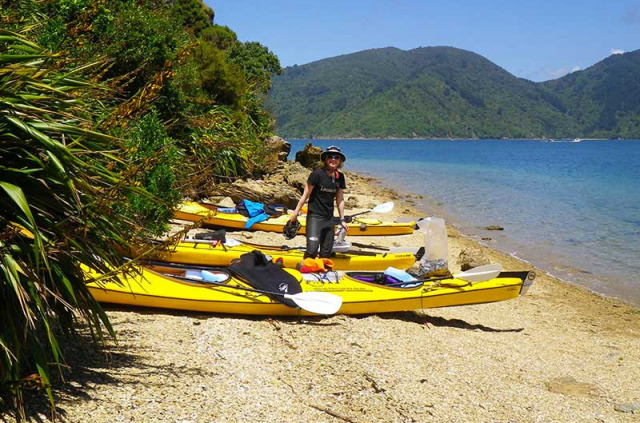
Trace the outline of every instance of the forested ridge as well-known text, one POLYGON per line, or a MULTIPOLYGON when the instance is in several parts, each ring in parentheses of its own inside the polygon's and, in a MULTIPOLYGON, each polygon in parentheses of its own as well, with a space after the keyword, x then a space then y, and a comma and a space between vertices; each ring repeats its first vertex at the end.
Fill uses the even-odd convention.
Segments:
POLYGON ((405 51, 391 47, 369 50, 326 59, 299 66, 286 67, 274 80, 268 103, 276 117, 279 135, 293 138, 566 138, 640 138, 640 51, 612 56, 583 71, 575 72, 557 80, 537 83, 516 77, 478 54, 452 47, 426 47, 405 51))

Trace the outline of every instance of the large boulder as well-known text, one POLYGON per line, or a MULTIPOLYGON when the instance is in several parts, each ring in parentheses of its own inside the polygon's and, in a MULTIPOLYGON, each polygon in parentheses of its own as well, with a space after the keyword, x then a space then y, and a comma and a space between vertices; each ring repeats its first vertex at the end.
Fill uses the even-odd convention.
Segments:
POLYGON ((303 150, 297 152, 295 157, 295 161, 299 163, 303 166, 307 168, 313 169, 321 166, 321 162, 320 158, 322 151, 322 147, 313 146, 309 141, 305 146, 303 150))
MULTIPOLYGON (((192 198, 206 198, 220 200, 227 196, 236 204, 244 199, 260 202, 266 204, 277 204, 284 205, 292 209, 296 206, 303 191, 311 170, 300 163, 285 161, 291 149, 291 144, 279 137, 273 136, 266 142, 271 152, 261 177, 254 179, 240 179, 233 182, 220 182, 209 185, 200 190, 187 193, 192 198)), ((313 167, 320 165, 319 159, 322 151, 320 147, 315 147, 308 143, 302 153, 302 161, 313 167)), ((298 161, 298 153, 295 157, 298 161)))
POLYGON ((294 208, 299 199, 300 194, 291 187, 283 184, 274 184, 264 180, 238 180, 229 184, 217 184, 208 197, 217 196, 226 196, 231 198, 236 204, 245 199, 266 204, 275 204, 284 205, 290 208, 294 208))
POLYGON ((280 162, 285 162, 291 150, 291 144, 280 137, 276 136, 272 136, 266 140, 265 144, 268 150, 264 166, 262 166, 262 172, 268 174, 274 172, 280 162))
POLYGON ((296 190, 301 194, 305 187, 310 173, 309 169, 296 162, 287 162, 282 164, 278 168, 273 174, 267 176, 265 179, 271 180, 275 183, 283 183, 294 188, 296 190))
POLYGON ((265 175, 263 179, 238 180, 231 183, 219 183, 212 186, 206 196, 209 197, 230 197, 236 204, 244 199, 261 202, 265 204, 277 204, 284 205, 291 209, 295 208, 304 189, 309 174, 309 170, 298 163, 286 162, 279 162, 271 173, 265 175))
POLYGON ((270 137, 267 141, 267 147, 273 152, 277 154, 278 160, 282 162, 286 161, 290 152, 292 147, 290 143, 282 138, 274 135, 270 137))
POLYGON ((460 266, 462 271, 466 271, 475 267, 485 265, 491 263, 487 257, 481 250, 474 248, 464 248, 460 253, 458 257, 457 262, 460 266))

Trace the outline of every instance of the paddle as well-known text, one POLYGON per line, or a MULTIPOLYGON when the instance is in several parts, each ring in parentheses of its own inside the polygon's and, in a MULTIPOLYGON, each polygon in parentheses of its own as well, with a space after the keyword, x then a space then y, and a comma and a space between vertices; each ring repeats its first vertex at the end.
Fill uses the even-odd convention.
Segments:
POLYGON ((463 272, 446 277, 430 278, 426 281, 435 280, 454 279, 459 279, 464 280, 471 283, 476 282, 480 282, 485 281, 496 278, 500 273, 502 269, 501 264, 497 263, 493 263, 487 265, 479 266, 463 272))
POLYGON ((300 308, 311 313, 328 315, 336 313, 341 307, 343 299, 339 296, 330 293, 313 291, 303 292, 296 294, 289 294, 277 292, 267 291, 234 285, 230 285, 216 280, 214 274, 206 270, 202 270, 203 281, 209 284, 251 292, 259 293, 269 295, 281 296, 291 300, 300 308))
POLYGON ((367 213, 387 213, 393 210, 394 206, 394 202, 387 202, 380 204, 375 207, 372 209, 365 211, 356 213, 352 215, 347 216, 347 218, 352 219, 357 216, 367 213))
POLYGON ((498 263, 493 263, 487 265, 479 266, 464 272, 459 273, 448 276, 419 279, 408 281, 404 281, 387 285, 388 286, 421 283, 451 279, 460 279, 470 283, 487 281, 496 278, 500 273, 503 267, 498 263))

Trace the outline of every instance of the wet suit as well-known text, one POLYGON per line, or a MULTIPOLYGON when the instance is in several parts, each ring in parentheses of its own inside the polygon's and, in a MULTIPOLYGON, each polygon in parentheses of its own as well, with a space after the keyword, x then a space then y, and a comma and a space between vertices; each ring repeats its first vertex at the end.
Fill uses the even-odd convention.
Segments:
POLYGON ((330 257, 333 246, 333 236, 335 231, 334 210, 334 204, 338 189, 346 189, 346 183, 344 175, 336 170, 330 177, 324 169, 317 169, 311 173, 307 181, 307 185, 314 186, 310 195, 306 223, 306 235, 307 243, 305 257, 311 257, 315 258, 319 251, 319 257, 324 258, 330 257))

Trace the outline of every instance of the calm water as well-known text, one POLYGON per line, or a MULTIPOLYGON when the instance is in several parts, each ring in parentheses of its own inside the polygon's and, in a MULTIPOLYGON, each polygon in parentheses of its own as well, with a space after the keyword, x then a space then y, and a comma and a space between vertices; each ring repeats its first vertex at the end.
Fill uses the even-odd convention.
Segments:
MULTIPOLYGON (((469 235, 492 238, 489 245, 522 258, 558 277, 635 305, 640 305, 640 152, 640 141, 605 141, 559 142, 488 140, 476 141, 375 140, 312 140, 313 144, 319 146, 339 145, 348 157, 345 169, 372 175, 400 192, 410 192, 425 196, 418 205, 428 215, 440 216, 469 235), (503 226, 505 231, 488 231, 483 228, 489 225, 503 226)), ((291 140, 293 149, 290 158, 305 145, 306 140, 291 140)))

